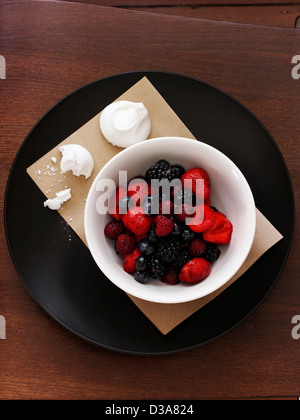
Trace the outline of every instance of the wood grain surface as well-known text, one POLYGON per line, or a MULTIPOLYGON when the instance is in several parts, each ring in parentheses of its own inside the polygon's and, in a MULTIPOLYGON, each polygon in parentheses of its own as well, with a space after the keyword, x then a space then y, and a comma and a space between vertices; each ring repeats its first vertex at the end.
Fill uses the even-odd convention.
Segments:
POLYGON ((0 379, 0 399, 192 399, 295 398, 300 395, 300 341, 292 338, 292 317, 300 313, 299 251, 300 241, 299 219, 300 187, 299 106, 300 81, 291 77, 292 57, 300 53, 300 32, 296 29, 281 29, 201 20, 67 2, 0 1, 0 52, 7 60, 7 79, 0 81, 0 174, 2 181, 0 187, 0 205, 3 212, 6 181, 14 158, 24 138, 38 119, 60 99, 74 90, 94 80, 116 73, 138 70, 156 70, 176 72, 198 78, 228 92, 243 103, 256 114, 274 137, 288 165, 294 188, 296 204, 296 227, 293 244, 288 260, 277 284, 261 306, 239 326, 219 339, 191 351, 168 356, 142 357, 119 354, 96 347, 74 336, 56 323, 35 304, 23 286, 15 270, 5 243, 3 222, 0 227, 0 314, 6 317, 7 329, 6 340, 0 340, 0 357, 2 364, 0 379))

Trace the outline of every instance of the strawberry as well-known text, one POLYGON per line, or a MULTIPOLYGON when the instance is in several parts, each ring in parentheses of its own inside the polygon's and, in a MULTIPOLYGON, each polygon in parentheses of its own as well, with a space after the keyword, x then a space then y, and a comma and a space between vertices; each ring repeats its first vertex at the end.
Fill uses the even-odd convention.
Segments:
POLYGON ((210 274, 211 270, 211 263, 208 261, 202 258, 194 258, 184 265, 181 270, 179 274, 179 279, 181 282, 193 284, 202 281, 210 274))
POLYGON ((118 236, 116 242, 116 252, 119 254, 124 256, 125 255, 130 254, 134 250, 136 246, 136 242, 134 238, 130 235, 126 234, 122 234, 118 236))
POLYGON ((188 184, 189 183, 184 183, 185 180, 191 180, 192 182, 192 188, 191 188, 193 193, 202 200, 208 200, 210 197, 210 179, 206 171, 200 168, 193 168, 184 173, 181 178, 181 181, 184 189, 189 189, 188 184), (203 183, 197 183, 197 180, 203 181, 203 183))
POLYGON ((149 230, 151 226, 152 222, 152 218, 145 214, 142 207, 140 207, 134 206, 129 209, 125 215, 123 215, 122 219, 123 223, 131 232, 139 237, 141 237, 146 234, 149 230))
POLYGON ((110 199, 108 212, 114 219, 119 220, 120 220, 122 216, 119 211, 118 203, 120 199, 127 196, 127 192, 125 188, 123 187, 117 187, 117 188, 114 195, 110 199))
POLYGON ((155 234, 159 237, 167 236, 168 235, 173 231, 174 223, 172 219, 164 215, 157 215, 154 220, 155 224, 155 234))
POLYGON ((186 218, 190 218, 194 217, 195 212, 192 205, 188 203, 182 203, 184 204, 175 205, 174 213, 174 217, 180 222, 186 223, 185 222, 186 218))
POLYGON ((126 272, 131 274, 135 273, 136 269, 136 261, 141 254, 141 253, 138 247, 131 253, 126 255, 125 254, 123 267, 126 272))
POLYGON ((125 232, 125 228, 121 220, 112 220, 106 224, 104 231, 105 235, 111 239, 115 240, 120 235, 125 232))
POLYGON ((228 244, 231 240, 232 233, 233 231, 233 227, 231 223, 224 214, 220 212, 216 212, 215 222, 211 228, 205 232, 203 232, 203 238, 205 241, 220 245, 228 244))
POLYGON ((204 232, 208 230, 214 225, 216 216, 214 210, 209 206, 205 204, 202 204, 197 207, 195 217, 187 223, 190 229, 198 233, 204 232))
POLYGON ((206 243, 200 238, 195 238, 188 246, 188 250, 191 255, 195 257, 198 257, 202 255, 205 251, 206 247, 206 243))
POLYGON ((138 206, 140 206, 140 204, 146 196, 151 194, 151 186, 145 181, 143 177, 136 177, 130 181, 128 186, 127 193, 128 196, 133 198, 137 201, 134 203, 138 206))

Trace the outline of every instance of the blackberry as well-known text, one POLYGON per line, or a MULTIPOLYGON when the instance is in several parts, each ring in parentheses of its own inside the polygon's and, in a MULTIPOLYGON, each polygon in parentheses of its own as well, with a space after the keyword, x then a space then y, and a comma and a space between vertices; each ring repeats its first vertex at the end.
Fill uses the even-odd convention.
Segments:
POLYGON ((193 258, 188 251, 187 248, 183 247, 185 248, 181 248, 177 254, 176 259, 174 263, 175 268, 179 271, 181 270, 183 266, 193 258))
POLYGON ((168 238, 160 242, 157 247, 157 254, 158 256, 163 262, 170 263, 175 261, 177 257, 177 254, 181 246, 181 243, 177 240, 172 238, 168 238))
POLYGON ((195 237, 195 233, 187 226, 182 230, 181 236, 183 241, 185 242, 189 242, 193 241, 194 237, 195 237))
POLYGON ((166 177, 167 172, 170 168, 170 163, 165 160, 160 160, 153 166, 147 170, 145 175, 146 181, 150 184, 152 179, 156 179, 160 180, 166 177))
POLYGON ((167 267, 160 260, 156 254, 155 254, 149 258, 147 262, 147 271, 149 275, 150 276, 155 279, 158 279, 164 276, 164 275, 167 271, 167 267))
POLYGON ((174 179, 180 179, 183 174, 185 173, 185 169, 181 166, 177 164, 176 164, 174 165, 173 165, 167 170, 166 177, 169 181, 172 181, 174 179))
POLYGON ((218 249, 217 245, 210 243, 206 242, 206 248, 204 253, 201 257, 207 260, 212 263, 216 261, 219 257, 221 253, 222 252, 218 249))

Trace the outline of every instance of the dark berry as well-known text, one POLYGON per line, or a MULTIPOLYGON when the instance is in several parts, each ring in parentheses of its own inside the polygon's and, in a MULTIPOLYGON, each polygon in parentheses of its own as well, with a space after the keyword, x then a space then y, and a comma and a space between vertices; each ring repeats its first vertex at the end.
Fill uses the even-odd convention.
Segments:
POLYGON ((136 281, 143 284, 147 283, 149 279, 148 278, 147 273, 144 271, 137 271, 134 273, 134 277, 136 281))
POLYGON ((145 257, 145 256, 141 255, 143 256, 138 257, 135 264, 136 266, 137 271, 143 271, 145 270, 147 265, 147 261, 145 257))
POLYGON ((148 234, 148 242, 153 245, 155 245, 156 244, 158 240, 156 235, 153 229, 151 229, 148 234))
POLYGON ((206 248, 204 253, 202 256, 202 257, 212 263, 216 261, 219 257, 221 253, 216 244, 214 244, 206 242, 206 248))
POLYGON ((159 214, 159 196, 157 195, 151 196, 147 195, 142 202, 142 206, 145 214, 150 215, 155 215, 159 214))
POLYGON ((118 205, 119 209, 122 210, 123 214, 125 214, 125 213, 128 209, 128 205, 130 198, 129 196, 124 196, 126 197, 123 197, 119 200, 118 205))
POLYGON ((172 236, 176 238, 180 238, 181 236, 182 231, 182 227, 179 223, 175 222, 174 221, 174 225, 173 230, 171 234, 172 236))
POLYGON ((171 238, 165 238, 167 239, 163 240, 158 244, 157 249, 157 254, 159 258, 163 261, 167 263, 170 263, 175 261, 177 257, 177 253, 181 246, 181 244, 178 240, 171 238))
POLYGON ((159 160, 156 164, 147 170, 145 176, 147 182, 150 183, 152 179, 156 179, 160 180, 166 177, 166 174, 169 168, 170 168, 170 164, 167 161, 163 160, 159 160))
POLYGON ((135 239, 131 236, 127 234, 122 234, 117 237, 115 248, 117 253, 124 256, 125 255, 129 254, 134 251, 135 247, 136 247, 136 243, 135 239))
POLYGON ((186 226, 182 231, 181 236, 183 241, 185 242, 189 242, 193 241, 195 234, 193 231, 186 226))
POLYGON ((179 283, 178 274, 178 273, 175 267, 170 267, 168 271, 166 273, 161 279, 162 282, 172 285, 175 285, 179 283))
POLYGON ((180 271, 183 266, 193 258, 188 251, 189 250, 185 247, 183 248, 182 248, 178 251, 176 261, 175 259, 174 265, 177 270, 180 271))
POLYGON ((123 221, 113 220, 109 222, 108 222, 105 227, 104 232, 107 237, 114 240, 120 235, 125 232, 125 228, 122 222, 123 221))
POLYGON ((166 178, 170 181, 171 181, 174 179, 180 179, 183 174, 185 173, 185 169, 181 166, 177 164, 175 164, 170 167, 166 174, 166 178))
POLYGON ((151 256, 147 262, 147 271, 149 275, 150 276, 155 279, 158 279, 162 277, 166 273, 167 269, 167 268, 163 262, 161 262, 157 255, 153 254, 155 255, 151 256))
POLYGON ((139 250, 140 248, 141 253, 147 256, 151 255, 153 254, 155 250, 153 246, 151 246, 147 240, 142 240, 139 245, 139 250))

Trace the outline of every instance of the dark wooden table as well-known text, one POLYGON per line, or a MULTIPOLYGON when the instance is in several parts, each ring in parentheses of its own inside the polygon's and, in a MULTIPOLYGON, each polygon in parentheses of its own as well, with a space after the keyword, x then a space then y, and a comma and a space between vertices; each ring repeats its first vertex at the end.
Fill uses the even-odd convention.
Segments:
POLYGON ((300 33, 298 29, 268 27, 212 21, 75 3, 43 1, 2 1, 0 3, 0 54, 5 57, 7 67, 6 80, 0 80, 0 168, 1 184, 0 205, 3 212, 5 185, 14 157, 25 136, 35 123, 50 107, 67 94, 93 80, 116 73, 137 70, 156 70, 177 72, 200 79, 226 91, 242 102, 256 114, 274 137, 287 163, 294 187, 296 204, 296 227, 293 244, 288 260, 277 284, 262 305, 238 327, 217 340, 191 351, 168 356, 142 357, 114 353, 94 346, 69 333, 49 317, 33 301, 26 291, 13 266, 5 241, 3 223, 1 224, 0 275, 0 314, 6 317, 6 340, 0 340, 1 373, 0 378, 0 398, 28 399, 140 399, 295 398, 300 395, 300 341, 292 338, 292 318, 300 313, 299 251, 300 241, 299 219, 300 189, 299 105, 300 81, 292 78, 292 57, 300 54, 300 33))

